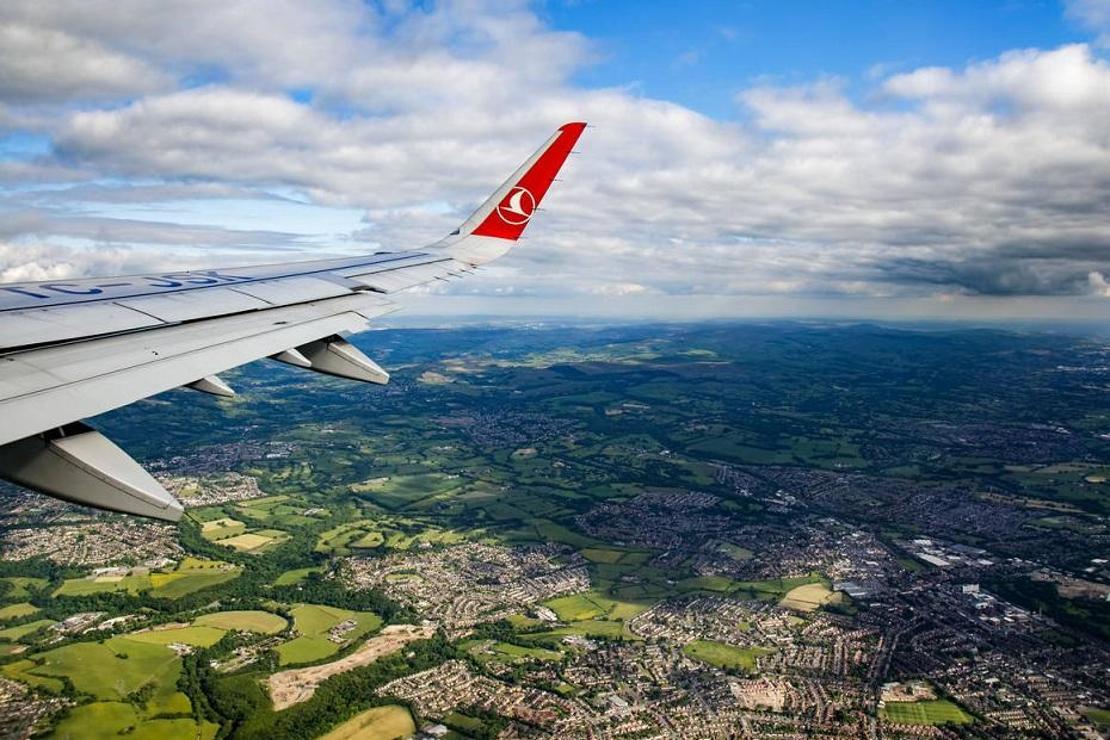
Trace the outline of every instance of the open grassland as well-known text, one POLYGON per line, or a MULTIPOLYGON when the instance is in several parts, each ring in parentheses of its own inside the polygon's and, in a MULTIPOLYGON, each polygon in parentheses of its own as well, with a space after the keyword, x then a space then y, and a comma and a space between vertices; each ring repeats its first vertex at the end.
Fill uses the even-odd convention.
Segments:
POLYGON ((757 671, 757 657, 773 652, 773 650, 765 648, 740 647, 714 641, 704 640, 699 640, 683 646, 683 652, 690 657, 720 668, 733 669, 740 669, 750 673, 757 671))
POLYGON ((361 713, 340 725, 322 737, 321 740, 391 740, 408 737, 415 733, 416 727, 410 712, 405 707, 393 705, 376 707, 361 713))
POLYGON ((8 584, 9 590, 3 594, 6 599, 25 599, 31 597, 33 593, 45 588, 49 585, 49 581, 44 578, 28 577, 7 577, 0 578, 0 582, 8 584))
POLYGON ((293 608, 294 626, 299 636, 279 646, 276 650, 281 665, 290 665, 313 662, 331 656, 339 650, 342 643, 349 642, 381 627, 382 620, 377 615, 367 612, 357 612, 333 607, 303 604, 293 608), (344 632, 340 642, 330 639, 329 630, 348 620, 356 621, 354 628, 344 632))
POLYGON ((324 572, 322 567, 307 567, 283 572, 274 580, 274 585, 279 586, 285 586, 294 585, 301 582, 311 574, 324 572))
POLYGON ((53 596, 57 597, 70 596, 84 596, 97 593, 116 592, 125 592, 133 594, 152 589, 150 575, 129 575, 122 578, 104 577, 67 579, 54 591, 53 596))
POLYGON ((628 620, 647 610, 650 605, 611 599, 595 591, 587 592, 548 600, 542 604, 553 610, 561 621, 569 622, 595 619, 616 620, 628 620))
POLYGON ((155 596, 165 598, 177 598, 231 580, 242 572, 224 562, 185 557, 175 570, 166 572, 138 573, 122 577, 106 576, 65 580, 52 594, 56 597, 76 597, 109 592, 123 592, 134 594, 148 591, 155 596))
POLYGON ((245 533, 221 539, 218 544, 232 548, 240 552, 245 552, 255 554, 259 553, 289 538, 286 532, 279 530, 261 530, 245 533))
POLYGON ((180 660, 168 649, 162 645, 145 643, 122 637, 116 637, 100 643, 75 643, 31 656, 35 665, 25 672, 44 677, 68 678, 78 692, 107 700, 122 699, 146 684, 154 682, 160 685, 174 685, 180 672, 180 660))
POLYGON ((246 529, 246 524, 242 521, 227 517, 223 517, 218 519, 207 521, 202 524, 201 529, 202 536, 209 541, 217 541, 225 538, 244 533, 246 529))
POLYGON ((556 646, 560 643, 562 637, 570 635, 589 637, 601 637, 613 639, 639 640, 625 627, 624 622, 600 620, 589 620, 572 622, 564 626, 543 632, 520 635, 519 640, 527 642, 539 642, 556 646))
POLYGON ((269 634, 279 633, 287 627, 287 621, 282 617, 271 613, 257 610, 247 611, 229 611, 203 615, 194 621, 194 625, 201 627, 211 627, 223 630, 233 630, 269 634))
POLYGON ((460 486, 459 477, 440 473, 426 473, 413 475, 399 475, 372 479, 351 486, 351 490, 364 496, 370 501, 392 511, 403 509, 431 497, 452 492, 460 486))
POLYGON ((208 626, 188 626, 166 629, 157 629, 134 633, 126 635, 127 640, 141 643, 158 645, 183 644, 198 647, 209 647, 219 641, 226 631, 208 626))
POLYGON ((967 724, 973 722, 973 718, 952 702, 944 700, 913 702, 887 702, 880 710, 880 716, 885 720, 895 724, 914 725, 967 724))
POLYGON ((549 661, 561 661, 563 657, 562 653, 556 650, 537 647, 528 647, 505 642, 486 640, 470 640, 460 644, 461 649, 466 650, 480 662, 493 662, 513 664, 532 660, 549 661))
POLYGON ((19 603, 0 608, 0 622, 23 617, 36 613, 39 609, 29 603, 19 603))
POLYGON ((55 624, 54 620, 46 619, 42 619, 6 628, 0 631, 0 641, 16 641, 41 629, 55 624))
POLYGON ((190 718, 147 719, 133 705, 120 702, 95 702, 75 707, 55 729, 51 737, 60 740, 116 740, 124 735, 130 740, 213 740, 220 726, 207 722, 198 723, 190 718))

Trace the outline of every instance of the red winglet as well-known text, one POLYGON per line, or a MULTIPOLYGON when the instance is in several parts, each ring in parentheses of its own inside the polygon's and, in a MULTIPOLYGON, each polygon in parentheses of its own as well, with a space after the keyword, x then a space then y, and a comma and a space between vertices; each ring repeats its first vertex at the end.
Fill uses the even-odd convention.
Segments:
POLYGON ((561 126, 532 164, 507 191, 498 204, 471 233, 475 235, 515 240, 519 238, 586 126, 585 122, 572 122, 561 126))

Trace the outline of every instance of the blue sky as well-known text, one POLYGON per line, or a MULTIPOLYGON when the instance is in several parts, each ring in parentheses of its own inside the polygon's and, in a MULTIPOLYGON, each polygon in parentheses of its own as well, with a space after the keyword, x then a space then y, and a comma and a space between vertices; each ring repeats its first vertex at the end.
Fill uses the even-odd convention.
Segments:
POLYGON ((802 84, 822 76, 842 77, 857 94, 878 69, 889 72, 924 66, 961 66, 969 61, 989 59, 1011 49, 1052 47, 1088 40, 1091 33, 1065 17, 1061 3, 1050 0, 704 0, 693 2, 646 2, 583 0, 545 3, 541 12, 557 28, 582 32, 597 42, 602 61, 582 71, 577 80, 585 86, 632 86, 645 96, 671 100, 718 118, 737 118, 741 113, 731 94, 754 83, 802 84))
POLYGON ((189 0, 8 0, 0 6, 0 281, 42 280, 88 274, 229 265, 417 247, 450 232, 551 130, 567 119, 594 123, 522 247, 477 278, 411 298, 425 313, 556 314, 673 317, 756 315, 1110 316, 1110 142, 1110 0, 940 0, 620 2, 597 0, 313 0, 189 0))

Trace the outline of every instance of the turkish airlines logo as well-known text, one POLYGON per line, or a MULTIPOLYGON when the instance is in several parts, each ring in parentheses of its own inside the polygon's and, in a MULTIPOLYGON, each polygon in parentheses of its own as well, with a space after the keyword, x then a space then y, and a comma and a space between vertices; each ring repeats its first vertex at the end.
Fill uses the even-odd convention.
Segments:
POLYGON ((497 207, 497 213, 504 222, 511 225, 522 225, 529 221, 535 210, 536 204, 534 196, 524 187, 517 186, 511 190, 507 197, 497 207))

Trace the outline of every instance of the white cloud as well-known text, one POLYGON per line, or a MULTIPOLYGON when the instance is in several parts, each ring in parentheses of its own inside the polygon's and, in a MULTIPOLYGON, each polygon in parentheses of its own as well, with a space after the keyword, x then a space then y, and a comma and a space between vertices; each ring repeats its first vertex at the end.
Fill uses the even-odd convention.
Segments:
POLYGON ((1068 15, 1078 21, 1086 27, 1100 34, 1099 41, 1101 45, 1110 45, 1110 0, 1066 0, 1068 15))
MULTIPOLYGON (((349 238, 390 247, 418 246, 447 232, 558 124, 581 118, 594 123, 530 233, 503 268, 451 286, 452 296, 510 294, 545 302, 579 295, 583 311, 596 303, 701 297, 723 307, 731 296, 856 296, 949 301, 959 295, 1078 295, 1099 291, 1089 276, 1110 274, 1110 66, 1083 45, 1016 51, 962 68, 923 68, 893 75, 878 71, 866 104, 850 97, 836 79, 790 88, 763 86, 741 92, 745 124, 716 121, 676 104, 639 97, 623 89, 583 89, 572 84, 573 74, 593 57, 588 39, 547 29, 522 3, 450 2, 431 8, 373 10, 351 0, 312 3, 222 0, 209 6, 169 1, 152 15, 139 0, 43 3, 11 0, 0 12, 10 22, 54 31, 158 71, 155 79, 178 78, 210 65, 221 69, 217 82, 42 114, 35 124, 55 138, 55 155, 0 168, 0 211, 8 214, 8 239, 123 244, 150 254, 153 245, 175 243, 256 252, 267 239, 289 250, 307 249, 319 240, 238 228, 187 228, 114 216, 112 204, 202 189, 212 198, 270 191, 366 210, 365 226, 349 238), (310 88, 312 102, 294 102, 289 87, 310 88), (110 198, 95 195, 105 179, 113 182, 110 198)), ((100 269, 105 261, 78 262, 66 251, 66 269, 100 269)), ((59 269, 36 252, 27 269, 59 269)), ((28 106, 13 106, 8 118, 30 115, 28 106)))
POLYGON ((139 60, 108 48, 94 41, 73 36, 63 31, 0 21, 0 99, 12 102, 33 102, 75 98, 86 99, 145 93, 166 87, 169 81, 168 76, 139 60))

